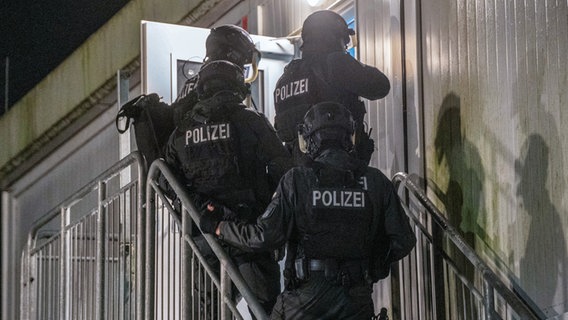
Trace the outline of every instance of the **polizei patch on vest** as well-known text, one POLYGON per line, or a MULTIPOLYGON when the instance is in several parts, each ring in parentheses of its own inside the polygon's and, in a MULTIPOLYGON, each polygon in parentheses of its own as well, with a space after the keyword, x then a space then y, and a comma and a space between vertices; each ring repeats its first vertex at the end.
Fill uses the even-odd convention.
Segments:
POLYGON ((357 189, 314 189, 312 192, 312 207, 317 208, 365 208, 365 192, 357 189))
POLYGON ((210 124, 197 127, 187 130, 185 136, 186 145, 197 144, 213 141, 229 139, 230 137, 230 123, 221 123, 219 124, 210 124))
POLYGON ((278 88, 276 88, 275 93, 275 97, 276 103, 280 102, 288 98, 306 93, 308 92, 308 78, 303 78, 303 79, 291 82, 278 88))

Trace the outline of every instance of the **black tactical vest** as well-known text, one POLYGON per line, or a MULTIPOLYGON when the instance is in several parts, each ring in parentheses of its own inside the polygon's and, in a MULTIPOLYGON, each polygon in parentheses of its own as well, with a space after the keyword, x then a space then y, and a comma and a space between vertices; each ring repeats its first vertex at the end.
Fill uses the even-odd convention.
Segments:
POLYGON ((297 125, 302 122, 305 114, 311 105, 326 100, 337 100, 337 95, 325 81, 323 71, 313 71, 320 67, 315 66, 307 60, 297 59, 288 64, 283 75, 279 80, 274 91, 275 114, 275 126, 278 135, 281 140, 288 143, 294 141, 297 137, 297 125))
POLYGON ((176 143, 182 169, 191 189, 199 193, 205 194, 222 201, 227 205, 236 205, 240 199, 244 203, 254 202, 254 193, 243 177, 240 167, 240 143, 237 129, 238 125, 232 120, 232 115, 240 109, 246 106, 233 103, 231 105, 221 106, 212 114, 207 117, 200 116, 194 112, 190 112, 191 116, 185 116, 184 125, 177 128, 185 134, 178 137, 176 143))
POLYGON ((372 202, 363 186, 357 182, 351 171, 345 171, 327 167, 317 167, 313 169, 318 177, 318 183, 310 191, 306 205, 306 233, 302 240, 302 244, 306 258, 317 259, 360 259, 369 257, 372 236, 373 208, 372 202))
POLYGON ((297 137, 297 125, 302 122, 305 114, 311 105, 324 101, 333 101, 341 103, 348 108, 356 120, 361 119, 365 112, 364 106, 359 103, 358 97, 345 91, 335 87, 330 82, 329 68, 327 64, 326 55, 294 60, 287 65, 283 75, 277 83, 274 93, 274 99, 276 115, 275 116, 275 127, 281 140, 288 143, 294 141, 297 137))

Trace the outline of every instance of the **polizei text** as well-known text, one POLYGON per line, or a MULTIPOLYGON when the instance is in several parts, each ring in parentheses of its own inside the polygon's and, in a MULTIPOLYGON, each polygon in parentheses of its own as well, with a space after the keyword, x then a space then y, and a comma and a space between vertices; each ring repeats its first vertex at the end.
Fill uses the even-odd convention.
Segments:
POLYGON ((230 123, 222 123, 220 124, 214 124, 206 125, 190 129, 186 131, 185 137, 186 145, 195 144, 211 141, 221 140, 230 138, 230 123))
POLYGON ((350 189, 328 189, 324 190, 320 189, 312 190, 312 207, 320 207, 350 208, 365 208, 365 194, 363 191, 350 189))
POLYGON ((282 101, 293 96, 295 96, 309 92, 308 91, 308 77, 300 80, 294 81, 275 89, 275 102, 277 103, 282 101))

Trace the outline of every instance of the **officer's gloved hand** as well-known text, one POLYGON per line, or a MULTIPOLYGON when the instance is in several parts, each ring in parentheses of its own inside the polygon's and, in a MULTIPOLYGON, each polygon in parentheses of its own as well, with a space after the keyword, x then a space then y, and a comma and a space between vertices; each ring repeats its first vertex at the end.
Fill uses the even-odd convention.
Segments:
POLYGON ((207 210, 211 212, 216 211, 221 212, 222 216, 222 220, 227 221, 236 221, 239 216, 240 212, 236 212, 232 210, 224 205, 212 200, 208 200, 201 205, 201 211, 207 210))
POLYGON ((205 209, 201 210, 201 217, 199 223, 200 230, 204 233, 215 234, 218 225, 223 219, 223 210, 217 209, 211 205, 208 205, 205 209))

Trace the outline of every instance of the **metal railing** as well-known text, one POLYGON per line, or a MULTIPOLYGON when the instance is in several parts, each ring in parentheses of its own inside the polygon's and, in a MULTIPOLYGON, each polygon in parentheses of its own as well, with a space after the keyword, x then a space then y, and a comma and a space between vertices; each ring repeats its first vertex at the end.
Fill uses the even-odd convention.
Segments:
POLYGON ((138 219, 142 210, 144 172, 142 159, 138 153, 134 153, 119 162, 33 224, 22 257, 21 319, 134 319, 143 297, 143 286, 134 272, 143 269, 144 254, 144 244, 140 236, 145 221, 138 219))
POLYGON ((542 312, 531 307, 531 302, 526 300, 489 267, 464 240, 460 234, 451 226, 441 212, 406 173, 397 173, 392 179, 403 202, 403 206, 413 225, 417 238, 416 246, 410 255, 403 259, 397 268, 393 268, 393 297, 392 310, 394 319, 446 319, 450 320, 463 319, 544 319, 542 312))
MULTIPOLYGON (((244 319, 253 314, 256 319, 267 319, 266 314, 221 244, 212 235, 201 235, 195 225, 199 220, 199 214, 185 190, 162 160, 155 161, 150 168, 146 179, 142 158, 135 152, 115 165, 39 220, 32 227, 22 257, 21 319, 244 319), (178 200, 175 204, 164 193, 157 178, 167 182, 178 200)), ((463 239, 420 188, 403 172, 392 177, 417 236, 417 247, 392 270, 392 319, 545 319, 544 315, 521 293, 489 267, 463 239)))
POLYGON ((185 189, 162 160, 155 160, 149 169, 147 183, 147 226, 146 230, 147 244, 146 252, 147 256, 145 281, 146 285, 145 319, 242 319, 247 316, 247 307, 257 319, 266 319, 267 315, 243 279, 237 268, 218 241, 211 235, 201 235, 194 226, 199 223, 199 215, 185 189), (165 179, 179 200, 176 206, 164 193, 158 180, 160 176, 165 179), (239 306, 239 297, 243 298, 246 305, 243 310, 239 306))
POLYGON ((112 167, 34 223, 22 254, 21 319, 45 319, 245 319, 252 314, 258 319, 266 319, 267 315, 251 292, 235 265, 215 238, 209 235, 191 236, 197 231, 193 227, 199 216, 183 187, 176 179, 163 161, 159 160, 152 165, 147 180, 141 156, 135 152, 112 167), (179 209, 175 210, 160 188, 157 181, 158 176, 164 177, 180 201, 179 209))

